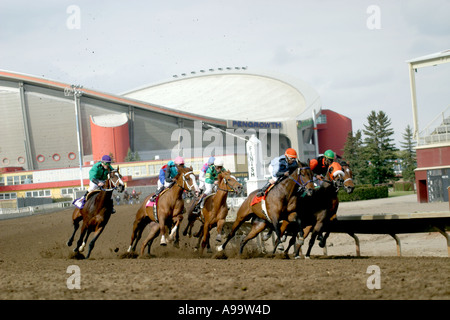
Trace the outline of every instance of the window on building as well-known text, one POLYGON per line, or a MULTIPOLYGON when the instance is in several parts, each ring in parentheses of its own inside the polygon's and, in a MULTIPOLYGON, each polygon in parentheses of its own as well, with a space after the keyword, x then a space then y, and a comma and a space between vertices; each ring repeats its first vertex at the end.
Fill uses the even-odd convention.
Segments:
POLYGON ((0 196, 0 200, 4 200, 17 199, 17 193, 1 193, 0 196))

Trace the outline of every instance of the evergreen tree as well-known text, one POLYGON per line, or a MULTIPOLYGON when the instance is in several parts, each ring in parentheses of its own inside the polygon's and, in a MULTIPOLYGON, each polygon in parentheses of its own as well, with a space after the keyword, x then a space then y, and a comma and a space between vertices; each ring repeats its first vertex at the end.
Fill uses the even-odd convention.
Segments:
POLYGON ((128 148, 127 155, 124 160, 125 160, 125 162, 139 161, 141 160, 138 152, 132 152, 130 148, 128 148))
POLYGON ((402 136, 404 140, 400 144, 402 148, 400 155, 402 162, 402 174, 404 181, 415 182, 415 175, 414 170, 417 166, 416 159, 416 152, 414 148, 415 142, 413 139, 413 135, 412 128, 408 125, 405 130, 405 132, 402 136))
POLYGON ((369 182, 364 181, 364 177, 363 172, 365 165, 364 161, 361 161, 362 155, 362 134, 360 130, 358 130, 353 137, 353 131, 349 131, 344 147, 343 152, 343 158, 349 165, 352 169, 354 182, 357 184, 364 184, 369 182))
POLYGON ((368 121, 368 125, 364 125, 365 130, 363 130, 365 135, 363 153, 362 158, 366 161, 367 167, 367 172, 364 172, 372 185, 385 183, 395 178, 395 175, 393 167, 393 162, 396 158, 395 153, 396 149, 393 143, 393 139, 390 137, 395 133, 391 127, 391 121, 383 111, 376 112, 372 110, 367 119, 368 121))
POLYGON ((134 161, 134 156, 132 150, 131 152, 131 148, 128 148, 127 154, 124 160, 125 162, 129 162, 134 161))

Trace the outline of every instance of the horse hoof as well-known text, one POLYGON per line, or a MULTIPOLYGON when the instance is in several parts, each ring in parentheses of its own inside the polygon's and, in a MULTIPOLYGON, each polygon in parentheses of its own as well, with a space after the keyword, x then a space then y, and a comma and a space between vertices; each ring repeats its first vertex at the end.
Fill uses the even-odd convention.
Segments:
POLYGON ((269 238, 270 240, 270 238, 272 234, 273 233, 269 232, 268 233, 264 235, 262 239, 264 240, 262 241, 267 241, 269 238))
POLYGON ((216 242, 221 242, 222 241, 221 236, 219 233, 216 238, 216 242))
POLYGON ((281 244, 279 244, 277 248, 279 251, 284 251, 284 246, 281 244))
POLYGON ((217 251, 219 252, 223 251, 223 247, 222 246, 218 246, 220 247, 217 247, 217 251))
POLYGON ((69 241, 65 244, 69 247, 72 245, 72 241, 69 241))

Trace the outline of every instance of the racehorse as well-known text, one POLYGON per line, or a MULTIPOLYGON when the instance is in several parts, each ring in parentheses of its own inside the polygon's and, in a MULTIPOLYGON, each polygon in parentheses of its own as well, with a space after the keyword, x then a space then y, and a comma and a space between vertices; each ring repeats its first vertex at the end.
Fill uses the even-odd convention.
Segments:
POLYGON ((229 170, 218 175, 218 185, 217 192, 207 197, 204 202, 204 205, 201 211, 204 221, 199 238, 199 244, 201 242, 200 256, 203 252, 203 251, 207 244, 209 245, 210 230, 217 225, 217 236, 216 240, 220 242, 222 230, 228 211, 227 198, 229 191, 240 193, 243 187, 231 174, 229 170))
POLYGON ((135 192, 133 189, 133 191, 129 197, 130 197, 129 202, 132 203, 134 198, 136 204, 137 203, 139 202, 139 198, 142 193, 141 191, 139 192, 135 192))
POLYGON ((118 166, 116 170, 109 171, 107 179, 103 188, 93 191, 87 195, 87 199, 82 209, 76 208, 72 214, 72 218, 74 229, 73 233, 67 243, 69 247, 72 245, 76 232, 79 227, 80 220, 83 220, 80 237, 74 250, 74 252, 82 252, 91 233, 94 231, 94 237, 89 244, 88 252, 85 259, 89 258, 89 257, 97 239, 103 231, 110 218, 113 204, 112 194, 115 189, 118 189, 118 192, 123 192, 124 188, 124 184, 118 166))
MULTIPOLYGON (((338 194, 339 188, 343 188, 349 193, 353 192, 354 186, 352 178, 352 172, 350 168, 346 168, 343 172, 341 165, 334 161, 327 172, 325 179, 322 180, 322 185, 314 193, 312 197, 306 198, 298 197, 299 204, 297 205, 305 209, 301 212, 303 226, 307 226, 303 229, 304 234, 301 238, 295 252, 295 258, 299 257, 299 253, 304 239, 306 239, 312 228, 311 238, 309 242, 306 258, 310 258, 310 254, 316 238, 320 240, 319 246, 324 247, 329 234, 327 230, 329 223, 336 218, 339 203, 338 194), (327 232, 324 237, 321 236, 322 232, 327 232)), ((285 252, 286 254, 290 247, 294 244, 297 233, 295 231, 285 252)))
POLYGON ((194 175, 191 167, 177 166, 178 174, 174 177, 175 182, 171 187, 159 195, 156 206, 156 218, 152 209, 146 206, 151 196, 147 196, 136 214, 136 218, 134 223, 130 246, 128 252, 134 251, 143 231, 146 225, 145 220, 150 224, 150 230, 148 235, 141 246, 140 254, 143 255, 145 247, 149 245, 148 252, 155 237, 161 234, 160 245, 166 245, 165 232, 166 224, 170 229, 174 223, 175 225, 169 234, 171 239, 175 233, 175 244, 178 244, 179 238, 178 227, 183 217, 184 203, 182 196, 183 191, 191 191, 193 188, 196 192, 200 192, 196 183, 196 179, 194 175))
MULTIPOLYGON (((253 200, 258 190, 253 191, 244 201, 239 209, 231 230, 223 244, 216 249, 220 252, 225 249, 226 245, 234 236, 236 232, 244 222, 253 217, 257 217, 260 219, 254 219, 251 230, 247 236, 241 241, 240 248, 240 254, 242 254, 245 244, 262 232, 267 225, 275 230, 278 242, 281 235, 278 226, 278 222, 285 219, 288 214, 297 210, 296 201, 292 201, 292 196, 298 193, 302 194, 306 191, 307 196, 312 195, 314 188, 313 179, 312 181, 313 174, 311 168, 298 161, 298 168, 291 173, 291 175, 275 185, 270 192, 266 193, 265 200, 266 211, 262 206, 262 202, 252 205, 253 200)), ((299 215, 295 216, 300 226, 299 215)))

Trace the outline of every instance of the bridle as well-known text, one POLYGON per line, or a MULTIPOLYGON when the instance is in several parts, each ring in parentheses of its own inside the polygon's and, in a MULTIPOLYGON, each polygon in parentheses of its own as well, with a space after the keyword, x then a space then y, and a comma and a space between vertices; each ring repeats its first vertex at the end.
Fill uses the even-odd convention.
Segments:
POLYGON ((191 185, 188 183, 188 179, 186 177, 190 175, 193 175, 193 171, 192 170, 187 172, 182 175, 183 183, 182 185, 179 185, 177 180, 177 185, 182 189, 186 191, 191 191, 195 184, 195 175, 191 185), (183 187, 186 185, 187 188, 183 187))
MULTIPOLYGON (((228 187, 225 189, 223 189, 218 186, 217 189, 218 190, 224 191, 227 192, 231 191, 232 192, 237 192, 233 187, 232 185, 227 182, 226 177, 223 178, 225 185, 228 187)), ((231 177, 237 181, 233 176, 229 176, 231 177)))
POLYGON ((313 179, 307 180, 309 181, 304 182, 302 178, 302 170, 310 170, 310 167, 307 166, 303 167, 298 167, 297 170, 298 177, 297 180, 295 179, 291 176, 288 177, 295 182, 299 187, 299 191, 305 189, 306 185, 313 181, 313 179))
POLYGON ((120 186, 123 186, 124 184, 121 178, 121 176, 117 170, 114 170, 109 173, 108 174, 108 178, 109 184, 113 186, 114 187, 107 189, 103 189, 106 191, 111 191, 116 189, 120 186), (118 179, 114 182, 111 175, 114 174, 118 179))

